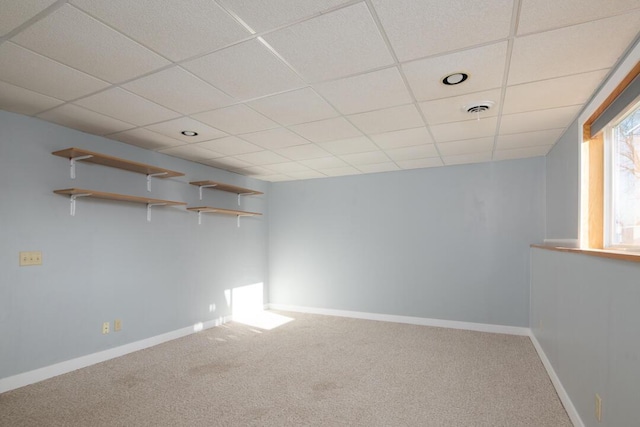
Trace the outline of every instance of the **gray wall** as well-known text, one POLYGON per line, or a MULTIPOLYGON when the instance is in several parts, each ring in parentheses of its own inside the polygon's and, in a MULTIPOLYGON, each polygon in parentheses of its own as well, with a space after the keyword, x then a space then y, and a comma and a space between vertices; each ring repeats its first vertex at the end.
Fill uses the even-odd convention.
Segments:
POLYGON ((546 207, 546 239, 579 239, 579 216, 580 212, 579 203, 579 153, 580 149, 579 134, 579 127, 576 119, 570 126, 546 157, 547 162, 546 191, 547 198, 546 207))
POLYGON ((277 183, 272 185, 269 200, 270 224, 269 262, 271 303, 516 326, 529 326, 529 243, 542 241, 544 234, 544 158, 529 159, 317 180, 277 183))
MULTIPOLYGON (((147 223, 145 205, 95 200, 78 199, 76 217, 69 216, 69 199, 52 193, 53 189, 77 187, 187 202, 191 205, 208 205, 237 208, 236 195, 207 189, 204 201, 199 201, 197 188, 188 184, 189 180, 210 179, 267 191, 267 183, 76 131, 35 119, 0 111, 0 343, 0 379, 5 377, 186 327, 232 313, 224 297, 224 290, 267 280, 267 218, 245 218, 237 229, 235 217, 205 215, 201 227, 197 223, 197 215, 182 208, 158 207, 153 209, 151 222, 147 223), (146 176, 96 165, 78 164, 76 180, 70 180, 68 161, 49 153, 73 146, 184 172, 187 176, 167 180, 153 179, 153 193, 146 193, 146 176), (42 250, 44 263, 39 267, 18 267, 18 251, 42 250), (101 323, 122 318, 123 331, 102 336, 101 323), (215 312, 209 312, 209 304, 216 304, 215 312)), ((243 198, 243 209, 267 213, 266 196, 243 198)))
POLYGON ((558 252, 533 248, 532 253, 532 329, 586 426, 640 426, 640 413, 638 406, 640 395, 640 287, 638 281, 640 274, 640 264, 630 262, 600 258, 579 254, 558 252), (601 396, 603 403, 603 423, 597 423, 594 414, 595 392, 601 396))

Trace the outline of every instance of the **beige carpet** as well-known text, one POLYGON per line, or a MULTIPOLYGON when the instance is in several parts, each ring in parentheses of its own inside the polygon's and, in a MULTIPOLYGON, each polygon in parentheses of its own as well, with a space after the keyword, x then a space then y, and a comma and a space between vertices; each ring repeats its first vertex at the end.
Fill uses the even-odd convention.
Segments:
POLYGON ((522 337, 314 315, 279 312, 294 320, 270 331, 237 323, 228 324, 0 395, 0 426, 374 426, 571 426, 570 422, 529 339, 522 337))

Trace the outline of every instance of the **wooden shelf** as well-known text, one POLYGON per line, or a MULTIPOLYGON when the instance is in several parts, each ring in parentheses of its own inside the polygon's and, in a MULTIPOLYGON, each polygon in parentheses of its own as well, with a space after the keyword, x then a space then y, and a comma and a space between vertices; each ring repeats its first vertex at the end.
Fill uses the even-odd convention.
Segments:
POLYGON ((191 211, 209 213, 215 213, 232 215, 241 216, 258 216, 262 215, 261 213, 241 211, 239 210, 233 210, 220 208, 203 206, 204 207, 188 207, 187 210, 191 211))
POLYGON ((75 206, 76 198, 83 197, 88 197, 108 200, 146 204, 147 208, 147 221, 150 221, 150 217, 151 207, 156 206, 171 206, 186 205, 186 202, 181 202, 143 197, 104 192, 92 190, 75 188, 70 188, 68 189, 54 190, 54 193, 62 195, 70 196, 71 206, 70 212, 72 216, 75 215, 75 206))
POLYGON ((241 187, 236 186, 213 181, 205 180, 207 181, 194 181, 189 184, 203 188, 210 188, 216 190, 224 191, 234 193, 240 195, 260 195, 264 193, 257 191, 241 187))
POLYGON ((127 160, 99 153, 92 152, 87 150, 72 147, 66 149, 53 152, 52 154, 58 156, 66 158, 70 160, 74 160, 97 164, 114 168, 125 170, 159 178, 165 178, 183 176, 183 173, 178 172, 167 169, 127 160))

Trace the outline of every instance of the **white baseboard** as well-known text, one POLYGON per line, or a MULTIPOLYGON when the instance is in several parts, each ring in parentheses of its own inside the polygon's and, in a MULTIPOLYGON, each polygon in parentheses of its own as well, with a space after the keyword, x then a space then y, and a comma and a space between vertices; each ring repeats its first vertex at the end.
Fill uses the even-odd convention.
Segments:
POLYGON ((562 384, 554 369, 533 332, 530 333, 530 338, 547 372, 565 409, 571 421, 575 427, 585 427, 585 426, 568 394, 562 384))
POLYGON ((418 325, 440 327, 485 332, 524 336, 530 336, 530 328, 466 322, 396 315, 350 311, 308 307, 277 304, 272 304, 268 304, 271 309, 277 310, 327 315, 352 318, 418 325))
POLYGON ((214 327, 219 326, 232 320, 230 316, 220 317, 220 318, 197 324, 193 326, 184 328, 124 345, 73 359, 62 362, 9 377, 0 379, 0 393, 2 393, 44 380, 82 368, 118 357, 163 343, 195 333, 202 330, 214 327))

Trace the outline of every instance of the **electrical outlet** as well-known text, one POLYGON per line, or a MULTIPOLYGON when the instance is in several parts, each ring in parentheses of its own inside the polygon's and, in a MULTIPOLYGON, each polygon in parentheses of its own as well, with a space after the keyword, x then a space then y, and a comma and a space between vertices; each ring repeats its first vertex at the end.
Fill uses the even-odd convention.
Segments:
POLYGON ((102 334, 108 334, 110 331, 110 323, 108 322, 104 322, 102 326, 102 334))
POLYGON ((122 323, 120 319, 115 319, 114 324, 114 332, 121 331, 122 327, 122 323))
POLYGON ((595 416, 598 422, 602 421, 602 400, 600 396, 596 392, 595 397, 595 416))
POLYGON ((42 255, 41 251, 23 251, 19 253, 19 266, 27 266, 42 265, 42 255))

